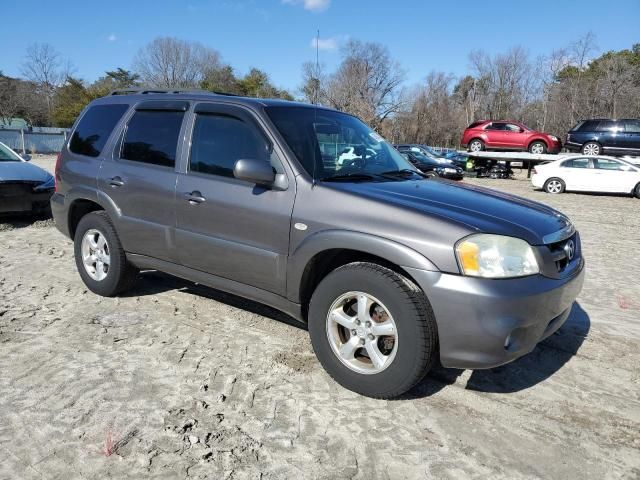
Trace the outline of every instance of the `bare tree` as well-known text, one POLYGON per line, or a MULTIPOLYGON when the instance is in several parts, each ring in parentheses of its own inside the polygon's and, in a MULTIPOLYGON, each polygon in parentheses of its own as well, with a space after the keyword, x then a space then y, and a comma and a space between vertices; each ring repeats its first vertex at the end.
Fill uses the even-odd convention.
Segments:
POLYGON ((606 107, 609 115, 613 118, 617 118, 619 111, 618 106, 619 100, 622 94, 633 86, 634 82, 635 73, 633 68, 627 60, 627 59, 620 55, 610 55, 599 62, 598 69, 602 77, 602 87, 603 95, 606 99, 606 107))
POLYGON ((22 66, 22 72, 26 79, 34 83, 38 89, 38 93, 42 95, 46 101, 48 113, 51 114, 52 101, 56 88, 62 84, 67 76, 71 73, 72 68, 69 62, 63 62, 62 58, 52 45, 35 43, 29 46, 27 49, 25 60, 22 66))
POLYGON ((3 75, 0 70, 0 119, 7 123, 19 113, 21 108, 21 100, 19 96, 19 80, 3 75))
POLYGON ((151 87, 166 88, 194 88, 198 87, 209 71, 220 68, 220 55, 216 50, 206 47, 196 42, 191 42, 171 37, 159 37, 139 50, 134 60, 133 68, 140 76, 144 84, 151 87))
POLYGON ((384 120, 399 110, 402 104, 401 95, 401 85, 404 78, 404 73, 397 62, 392 59, 387 48, 377 43, 365 43, 355 40, 350 40, 343 49, 343 60, 335 73, 328 78, 326 90, 321 89, 324 98, 320 100, 335 108, 357 115, 375 128, 379 128, 384 120))

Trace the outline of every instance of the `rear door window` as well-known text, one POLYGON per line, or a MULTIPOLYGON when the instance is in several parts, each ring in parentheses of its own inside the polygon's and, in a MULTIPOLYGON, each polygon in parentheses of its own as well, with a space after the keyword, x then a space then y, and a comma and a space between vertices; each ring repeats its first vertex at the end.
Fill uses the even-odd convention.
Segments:
POLYGON ((175 164, 179 135, 184 115, 183 111, 138 110, 131 118, 127 126, 122 146, 120 158, 128 160, 174 168, 175 164))
POLYGON ((589 159, 585 158, 573 158, 575 159, 571 159, 564 161, 561 165, 562 167, 569 168, 589 168, 589 159))
POLYGON ((88 111, 83 115, 71 138, 69 146, 69 150, 74 153, 91 157, 95 157, 99 156, 113 130, 129 106, 126 104, 111 104, 109 105, 98 105, 90 107, 88 111))
POLYGON ((620 130, 621 124, 620 126, 617 122, 610 120, 604 120, 599 123, 597 130, 598 132, 609 133, 614 133, 620 130))
POLYGON ((579 126, 575 127, 575 130, 582 132, 592 132, 597 131, 600 121, 598 120, 589 120, 582 122, 579 126))

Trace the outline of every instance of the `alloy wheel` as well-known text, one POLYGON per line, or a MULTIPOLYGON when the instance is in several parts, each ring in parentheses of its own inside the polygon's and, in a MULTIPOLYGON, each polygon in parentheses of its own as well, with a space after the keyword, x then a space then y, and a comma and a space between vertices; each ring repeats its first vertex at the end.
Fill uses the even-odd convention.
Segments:
POLYGON ((600 146, 594 143, 591 143, 584 146, 584 154, 587 155, 598 155, 600 152, 600 146))
POLYGON ((106 279, 110 265, 110 249, 103 233, 96 229, 89 229, 83 236, 81 247, 82 261, 86 272, 93 280, 100 281, 106 279))
POLYGON ((326 321, 326 332, 332 351, 341 362, 350 369, 360 374, 377 374, 386 369, 394 360, 398 347, 398 336, 396 324, 388 309, 378 299, 364 292, 352 291, 340 296, 333 302, 329 310, 326 321))
POLYGON ((547 187, 547 192, 550 193, 556 194, 561 192, 562 190, 562 185, 560 181, 558 180, 552 180, 548 182, 547 187))
POLYGON ((539 143, 536 143, 532 145, 531 149, 531 153, 534 154, 543 154, 544 152, 544 147, 543 145, 539 143))
POLYGON ((482 144, 478 141, 472 141, 470 145, 470 151, 475 152, 480 152, 482 149, 482 144))

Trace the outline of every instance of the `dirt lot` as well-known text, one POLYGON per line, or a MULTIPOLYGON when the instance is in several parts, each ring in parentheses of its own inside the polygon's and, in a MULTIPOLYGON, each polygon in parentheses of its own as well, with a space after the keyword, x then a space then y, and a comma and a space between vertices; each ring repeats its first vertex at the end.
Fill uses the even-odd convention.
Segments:
MULTIPOLYGON (((588 270, 585 287, 566 325, 529 355, 512 364, 488 371, 435 370, 405 400, 375 401, 346 391, 332 381, 315 360, 306 331, 289 324, 285 316, 262 306, 157 273, 142 274, 135 290, 123 298, 107 299, 88 293, 76 272, 70 242, 55 230, 51 221, 0 223, 0 478, 176 478, 453 478, 550 478, 567 479, 640 478, 640 256, 638 249, 640 200, 624 197, 567 194, 557 197, 533 191, 525 180, 469 180, 545 202, 567 213, 581 231, 588 270)), ((52 158, 33 160, 51 169, 52 158)))

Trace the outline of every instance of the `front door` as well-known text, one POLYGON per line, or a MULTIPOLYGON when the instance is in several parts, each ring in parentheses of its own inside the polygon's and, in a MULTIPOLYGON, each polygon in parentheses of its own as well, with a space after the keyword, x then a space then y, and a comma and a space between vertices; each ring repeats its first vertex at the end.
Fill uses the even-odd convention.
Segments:
POLYGON ((625 193, 630 193, 634 188, 637 182, 637 173, 634 168, 627 164, 613 159, 597 157, 593 159, 595 170, 598 174, 599 187, 598 191, 625 193))
POLYGON ((121 214, 115 221, 117 230, 126 251, 173 262, 177 261, 172 239, 175 222, 175 186, 177 174, 175 170, 176 159, 178 155, 183 121, 189 102, 146 101, 139 104, 127 122, 113 158, 103 161, 98 176, 98 187, 115 205, 121 214))
POLYGON ((270 138, 252 113, 239 106, 202 103, 196 106, 192 127, 191 146, 183 171, 178 174, 176 188, 176 212, 177 218, 176 239, 180 260, 184 266, 284 295, 286 290, 286 263, 289 246, 290 224, 295 194, 295 184, 287 174, 270 138), (270 162, 285 187, 278 189, 267 188, 234 178, 233 171, 236 160, 253 159, 270 162))

